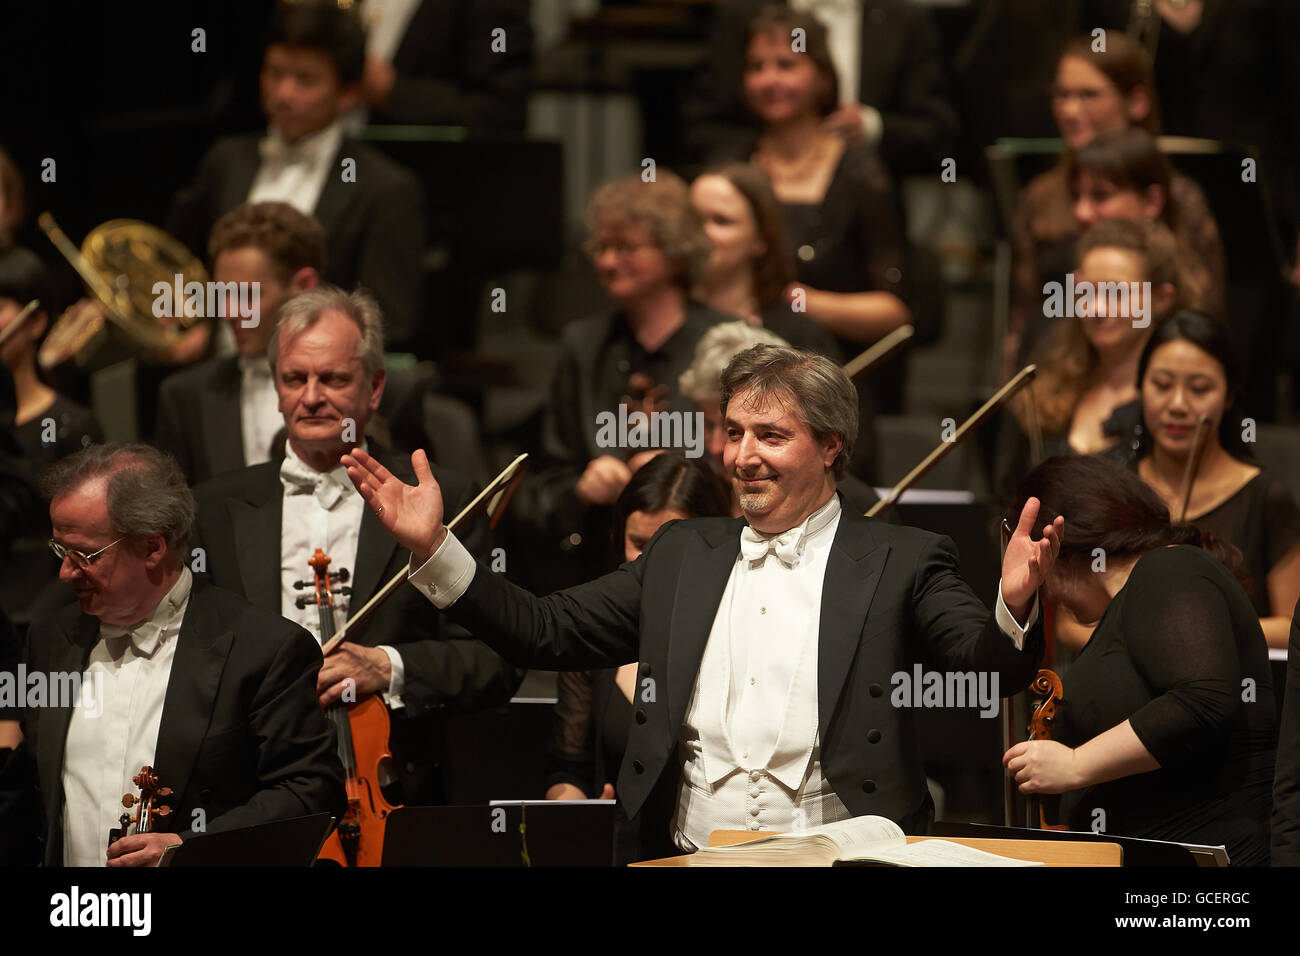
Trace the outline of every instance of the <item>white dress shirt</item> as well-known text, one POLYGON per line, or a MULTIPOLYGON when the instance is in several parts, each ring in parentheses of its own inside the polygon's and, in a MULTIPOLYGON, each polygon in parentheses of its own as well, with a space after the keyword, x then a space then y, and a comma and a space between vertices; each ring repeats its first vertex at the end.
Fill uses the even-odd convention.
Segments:
POLYGON ((284 201, 306 215, 313 214, 327 179, 331 175, 341 175, 342 167, 333 163, 341 145, 343 134, 341 125, 336 122, 326 128, 303 137, 299 142, 292 145, 286 143, 278 129, 272 128, 259 145, 261 160, 247 197, 247 202, 284 201))
MULTIPOLYGON (((319 472, 308 465, 294 452, 291 442, 287 442, 280 472, 283 491, 281 541, 282 616, 301 625, 322 643, 320 619, 312 587, 294 588, 295 582, 312 580, 313 571, 307 562, 319 547, 332 559, 328 569, 333 574, 344 568, 354 575, 361 523, 366 504, 348 478, 345 467, 338 465, 328 472, 319 472), (309 599, 301 609, 297 605, 297 599, 304 596, 309 599)), ((399 654, 393 647, 380 645, 390 659, 392 670, 386 701, 393 709, 402 707, 400 697, 404 684, 404 668, 399 654)), ((334 597, 334 628, 340 629, 349 617, 350 597, 337 593, 334 597)))
POLYGON ((241 374, 240 399, 241 428, 245 466, 264 463, 270 460, 272 442, 284 422, 278 406, 278 397, 269 363, 264 356, 245 357, 241 356, 237 359, 241 374))
MULTIPOLYGON (((771 537, 746 528, 742 534, 742 547, 719 604, 677 743, 683 773, 673 825, 674 840, 686 850, 705 844, 712 829, 788 830, 846 818, 850 815, 821 771, 819 743, 817 667, 822 590, 827 562, 841 515, 840 499, 835 495, 796 528, 771 537), (745 556, 755 548, 746 539, 768 539, 775 550, 759 561, 745 556)), ((450 531, 434 555, 408 578, 439 609, 452 605, 470 585, 477 567, 471 555, 450 531)), ((1024 627, 1014 620, 1003 600, 1000 582, 994 620, 1018 649, 1023 649, 1025 634, 1038 617, 1037 597, 1024 627)))
POLYGON ((840 500, 835 495, 797 527, 780 535, 764 535, 747 527, 742 533, 742 551, 734 564, 716 614, 677 744, 683 770, 673 828, 675 843, 688 851, 707 844, 710 832, 720 829, 788 831, 851 817, 822 773, 819 756, 817 673, 821 599, 827 561, 840 517, 840 500))
POLYGON ((164 702, 178 638, 192 586, 192 573, 184 567, 178 580, 146 619, 130 629, 101 624, 99 640, 92 649, 82 683, 102 687, 98 717, 83 707, 74 707, 68 728, 63 769, 63 863, 68 866, 105 866, 108 832, 119 825, 122 795, 138 791, 131 778, 154 762, 164 702))

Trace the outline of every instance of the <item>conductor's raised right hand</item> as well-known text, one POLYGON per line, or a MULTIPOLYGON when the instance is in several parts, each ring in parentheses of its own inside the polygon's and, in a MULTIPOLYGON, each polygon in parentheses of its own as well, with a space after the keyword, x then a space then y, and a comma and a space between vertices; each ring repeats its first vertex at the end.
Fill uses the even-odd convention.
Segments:
POLYGON ((406 484, 364 451, 358 448, 341 458, 350 479, 370 509, 397 541, 412 552, 415 567, 424 564, 446 538, 447 530, 443 523, 444 507, 440 489, 432 474, 425 451, 417 450, 410 458, 418 484, 414 486, 406 484))

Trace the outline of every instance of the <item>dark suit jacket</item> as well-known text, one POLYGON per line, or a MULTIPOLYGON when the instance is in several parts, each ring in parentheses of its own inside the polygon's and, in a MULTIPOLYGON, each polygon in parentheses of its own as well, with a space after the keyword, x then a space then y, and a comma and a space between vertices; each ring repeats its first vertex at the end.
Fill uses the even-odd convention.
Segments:
MULTIPOLYGON (((818 654, 818 709, 823 771, 851 814, 888 816, 909 832, 924 832, 932 814, 913 711, 890 704, 891 676, 921 662, 927 670, 997 672, 1002 696, 1011 695, 1031 681, 1043 648, 1041 622, 1026 637, 1026 648, 1019 652, 959 575, 955 548, 949 539, 917 529, 863 519, 847 509, 842 514, 825 573, 818 654)), ((480 568, 464 595, 446 612, 511 660, 545 669, 574 670, 640 661, 640 682, 654 681, 652 703, 639 696, 616 791, 628 820, 640 826, 642 846, 624 853, 672 854, 669 829, 679 775, 676 745, 718 606, 737 556, 743 519, 706 518, 670 522, 658 531, 638 560, 592 582, 539 598, 480 568)))
MULTIPOLYGON (((426 603, 415 589, 405 586, 379 606, 369 620, 352 638, 363 646, 390 645, 398 651, 405 669, 404 706, 394 712, 391 742, 394 764, 408 802, 433 802, 441 791, 443 740, 441 715, 507 703, 523 677, 495 652, 429 611, 426 603)), ((218 476, 195 490, 197 513, 192 546, 205 549, 206 575, 213 583, 243 595, 255 606, 278 615, 281 611, 280 548, 283 499, 278 460, 218 476)), ((355 567, 350 568, 351 608, 359 608, 395 574, 406 567, 409 558, 369 509, 363 511, 355 567)), ((477 492, 468 479, 447 470, 434 468, 450 515, 458 512, 477 492)), ((415 483, 409 463, 373 447, 374 456, 404 481, 415 483)), ((472 552, 485 554, 486 530, 481 521, 467 531, 472 552)), ((310 568, 304 567, 303 579, 310 579, 310 568)))
MULTIPOLYGON (((390 337, 395 341, 406 339, 421 321, 422 273, 420 259, 425 247, 425 206, 420 185, 413 175, 370 146, 344 136, 313 212, 325 230, 328 256, 323 279, 349 290, 358 285, 372 291, 381 306, 390 337), (356 182, 343 182, 341 161, 345 158, 356 159, 356 182)), ((199 255, 205 256, 210 229, 220 216, 246 201, 260 163, 257 133, 219 139, 205 155, 192 183, 176 195, 168 220, 168 230, 199 255)))
POLYGON ((218 474, 245 467, 240 402, 241 376, 237 358, 232 356, 210 360, 171 375, 162 384, 159 397, 155 444, 175 457, 191 486, 197 485, 218 474))
MULTIPOLYGON (((205 832, 219 832, 325 811, 341 817, 346 801, 343 770, 337 754, 335 736, 315 698, 315 682, 321 659, 319 648, 308 633, 284 619, 257 609, 236 595, 196 579, 179 635, 167 689, 154 764, 161 783, 172 788, 172 814, 162 819, 157 829, 189 835, 195 809, 206 815, 205 832)), ((40 790, 45 865, 62 865, 63 760, 71 709, 49 707, 27 712, 23 718, 24 747, 36 762, 40 790)), ((71 605, 32 625, 28 639, 28 667, 35 672, 83 672, 98 637, 99 621, 71 605)))
POLYGON ((523 130, 526 116, 526 98, 531 78, 533 39, 527 0, 421 0, 409 23, 392 61, 397 77, 386 103, 372 111, 371 121, 377 123, 460 125, 467 127, 523 130), (505 51, 492 51, 492 31, 499 28, 505 31, 505 51))
MULTIPOLYGON (((905 0, 863 0, 859 102, 875 107, 882 114, 881 156, 893 173, 938 174, 941 159, 950 152, 957 125, 938 36, 930 12, 905 0)), ((711 35, 706 66, 684 111, 688 122, 688 144, 703 158, 719 153, 731 154, 752 139, 754 126, 745 109, 741 92, 748 24, 768 0, 727 0, 719 6, 711 35)))

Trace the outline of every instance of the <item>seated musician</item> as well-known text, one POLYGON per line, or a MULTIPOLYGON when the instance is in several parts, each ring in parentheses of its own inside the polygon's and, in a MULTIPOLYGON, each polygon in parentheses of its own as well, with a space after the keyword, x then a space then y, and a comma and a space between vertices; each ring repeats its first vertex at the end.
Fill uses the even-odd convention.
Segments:
POLYGON ((1286 649, 1290 631, 1290 613, 1300 596, 1300 508, 1278 475, 1260 466, 1243 435, 1243 377, 1225 326, 1211 317, 1195 311, 1180 311, 1156 329, 1141 356, 1136 378, 1140 388, 1144 426, 1134 468, 1174 514, 1182 510, 1185 476, 1197 423, 1203 415, 1210 417, 1192 484, 1184 520, 1241 550, 1248 593, 1270 647, 1286 649))
POLYGON ((17 402, 16 413, 11 423, 24 455, 34 468, 46 466, 91 444, 103 441, 103 433, 92 412, 50 386, 43 378, 37 364, 37 352, 49 326, 53 300, 53 287, 46 269, 35 254, 21 247, 11 247, 0 252, 0 333, 8 328, 31 299, 39 300, 38 308, 0 347, 0 359, 12 375, 17 402))
POLYGON ((1076 288, 1103 289, 1102 283, 1125 283, 1124 290, 1137 292, 1136 297, 1095 296, 1086 316, 1075 309, 1055 319, 1041 338, 1034 359, 1040 370, 1028 389, 1010 405, 998 436, 995 489, 1006 498, 1035 463, 1031 458, 1031 435, 1036 428, 1041 437, 1044 457, 1067 453, 1092 453, 1119 446, 1131 456, 1135 430, 1140 419, 1135 373, 1141 350, 1156 325, 1175 310, 1197 301, 1196 291, 1181 266, 1173 236, 1163 225, 1112 219, 1090 228, 1079 240, 1073 277, 1076 288), (1150 302, 1144 299, 1145 282, 1150 284, 1150 302))
POLYGON ((155 865, 166 845, 205 832, 225 831, 320 812, 341 816, 345 800, 343 773, 332 732, 315 698, 320 652, 307 632, 230 592, 194 578, 186 562, 194 508, 193 497, 173 459, 144 445, 97 445, 57 463, 44 478, 61 578, 74 588, 78 601, 31 625, 24 662, 29 672, 78 675, 84 692, 74 701, 52 699, 21 711, 22 746, 39 773, 43 858, 46 865, 141 866, 155 865), (108 832, 118 825, 123 793, 134 792, 132 777, 148 764, 172 791, 171 814, 156 821, 159 832, 127 835, 108 845, 108 832))
MULTIPOLYGON (((369 296, 323 286, 291 298, 282 307, 267 350, 288 438, 281 458, 218 476, 198 487, 195 544, 203 549, 207 576, 215 583, 240 593, 258 607, 293 620, 320 638, 320 622, 316 606, 298 599, 311 591, 294 585, 313 578, 308 562, 318 547, 331 558, 330 572, 347 571, 350 594, 336 596, 334 620, 337 629, 407 563, 405 556, 351 487, 338 458, 357 442, 399 471, 404 464, 365 436, 386 384, 380 311, 369 296)), ((381 693, 394 715, 391 744, 397 782, 395 803, 444 803, 442 714, 506 703, 522 678, 494 652, 428 616, 417 593, 406 587, 378 606, 372 617, 320 669, 317 690, 322 707, 339 702, 351 677, 357 697, 381 693)), ((461 475, 439 468, 452 509, 470 503, 477 489, 461 475)), ((484 556, 485 526, 479 521, 466 532, 472 548, 484 556)))
POLYGON ((615 306, 609 312, 570 323, 563 331, 561 350, 542 424, 541 454, 533 474, 520 487, 519 513, 548 556, 564 541, 565 564, 550 561, 551 570, 569 584, 605 570, 610 510, 639 462, 637 448, 605 447, 595 418, 602 413, 618 414, 619 407, 689 413, 693 407, 677 390, 677 379, 690 363, 696 343, 709 327, 733 318, 691 300, 689 292, 702 275, 711 248, 684 181, 661 167, 651 183, 635 174, 603 185, 587 207, 588 248, 598 279, 615 306), (575 536, 583 543, 572 548, 575 536))
POLYGON ((318 221, 283 202, 246 203, 225 214, 214 224, 207 246, 215 282, 258 284, 258 315, 248 320, 237 307, 227 307, 225 319, 236 343, 236 356, 215 358, 170 376, 161 386, 155 444, 175 455, 191 485, 197 485, 217 474, 271 460, 275 438, 283 425, 265 348, 275 327, 280 306, 293 295, 316 286, 325 267, 325 236, 318 221))
POLYGON ((359 101, 366 54, 365 32, 357 9, 344 9, 330 0, 278 3, 267 37, 260 76, 262 108, 269 127, 266 135, 247 134, 221 139, 204 156, 191 184, 175 196, 166 229, 192 249, 202 249, 218 217, 244 202, 284 201, 305 214, 314 215, 325 230, 328 256, 324 280, 349 289, 359 284, 372 290, 389 322, 391 339, 409 339, 421 321, 421 256, 426 235, 420 185, 413 175, 372 147, 344 134, 339 118, 359 101))
POLYGON ((1018 491, 1017 504, 1038 498, 1045 520, 1069 508, 1059 559, 1046 580, 1043 594, 1062 603, 1080 621, 1097 627, 1064 679, 1064 701, 1057 709, 1052 740, 1027 741, 1008 750, 1002 761, 1026 794, 1063 794, 1060 819, 1073 829, 1152 839, 1226 846, 1233 865, 1268 864, 1270 795, 1274 773, 1275 711, 1267 650, 1257 612, 1234 574, 1240 567, 1240 553, 1190 524, 1171 524, 1167 505, 1135 475, 1105 457, 1073 455, 1051 457, 1029 474, 1018 491))

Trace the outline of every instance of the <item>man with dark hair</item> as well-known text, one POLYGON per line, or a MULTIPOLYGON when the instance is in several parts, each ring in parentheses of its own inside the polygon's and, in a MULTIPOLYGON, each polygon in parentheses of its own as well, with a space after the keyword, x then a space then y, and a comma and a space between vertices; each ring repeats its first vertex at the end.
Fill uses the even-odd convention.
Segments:
POLYGON ((341 815, 346 798, 333 734, 313 693, 321 654, 308 633, 275 615, 259 611, 235 594, 194 581, 186 562, 195 502, 173 458, 145 445, 97 445, 59 462, 44 478, 61 578, 73 586, 78 603, 33 624, 28 635, 26 669, 44 675, 51 692, 44 701, 28 701, 21 718, 23 746, 38 770, 45 865, 95 866, 108 865, 154 865, 167 845, 201 833, 224 831, 320 812, 341 815), (133 834, 105 843, 121 811, 121 794, 133 791, 132 778, 145 764, 154 768, 162 785, 172 788, 171 814, 155 821, 155 833, 133 834), (59 684, 80 688, 78 695, 55 695, 59 684))
POLYGON ((911 710, 893 703, 891 676, 917 665, 993 675, 1008 696, 1031 681, 1043 648, 1035 595, 1059 548, 1062 520, 1031 541, 1038 502, 1028 502, 1005 555, 996 613, 990 614, 960 577, 952 541, 920 530, 864 519, 842 507, 835 486, 856 432, 857 399, 851 381, 828 358, 763 344, 734 357, 722 376, 722 406, 728 438, 723 461, 745 517, 669 522, 651 539, 638 560, 588 584, 538 598, 475 566, 445 526, 439 489, 419 452, 412 458, 419 486, 407 486, 359 449, 344 458, 350 477, 386 528, 412 551, 411 582, 448 615, 514 662, 564 670, 639 662, 637 707, 615 793, 644 843, 622 846, 621 856, 659 855, 706 845, 711 830, 747 824, 753 830, 788 830, 870 813, 889 817, 909 832, 924 832, 933 814, 911 710))
MULTIPOLYGON (((282 304, 297 293, 316 287, 325 268, 325 236, 319 222, 284 202, 243 203, 217 220, 209 239, 208 250, 215 282, 256 284, 257 315, 246 317, 232 304, 225 309, 225 318, 236 342, 236 356, 216 358, 176 373, 164 381, 160 391, 156 443, 176 457, 191 485, 196 485, 215 475, 270 460, 277 435, 283 425, 265 351, 282 304)), ((227 289, 233 297, 240 293, 237 285, 227 289)))
POLYGON ((216 218, 244 202, 282 201, 318 218, 327 236, 328 264, 323 279, 343 287, 366 286, 379 301, 396 340, 408 339, 419 323, 422 280, 420 259, 425 243, 424 204, 419 183, 411 174, 368 145, 344 135, 339 119, 358 102, 365 61, 365 34, 357 12, 324 0, 280 4, 268 34, 260 79, 263 110, 269 126, 268 136, 244 135, 218 140, 203 159, 192 184, 176 196, 168 222, 170 231, 192 248, 201 248, 216 218))
MULTIPOLYGON (((298 603, 305 592, 294 585, 313 576, 308 561, 319 548, 331 558, 330 572, 347 571, 350 593, 335 597, 334 627, 341 625, 405 565, 406 558, 350 485, 338 459, 349 448, 366 441, 366 429, 384 391, 383 336, 379 311, 368 295, 324 287, 298 295, 284 304, 267 348, 287 435, 283 455, 272 461, 219 476, 197 488, 196 544, 203 548, 207 576, 215 583, 244 595, 255 605, 299 623, 323 640, 316 605, 298 603)), ((388 598, 320 667, 317 690, 322 706, 338 702, 351 678, 356 695, 381 694, 393 714, 391 746, 399 804, 444 803, 442 715, 506 703, 522 678, 499 655, 448 623, 429 616, 420 597, 408 587, 388 598)), ((438 477, 457 511, 473 499, 476 490, 466 477, 441 468, 438 477)), ((474 521, 466 532, 471 548, 485 556, 484 522, 474 521)), ((372 443, 371 453, 406 475, 402 460, 372 443)))

